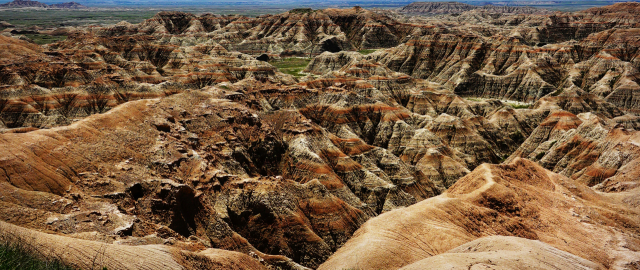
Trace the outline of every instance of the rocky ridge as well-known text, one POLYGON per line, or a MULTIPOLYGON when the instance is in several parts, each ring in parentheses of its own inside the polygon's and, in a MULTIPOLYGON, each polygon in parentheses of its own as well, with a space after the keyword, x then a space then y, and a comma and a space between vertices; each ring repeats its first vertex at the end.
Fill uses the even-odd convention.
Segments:
POLYGON ((461 13, 473 10, 480 10, 495 13, 529 14, 549 14, 553 12, 547 10, 524 6, 525 7, 515 6, 500 6, 488 4, 487 5, 479 6, 472 5, 459 2, 414 2, 404 7, 399 9, 399 12, 410 14, 442 14, 461 13))
POLYGON ((49 5, 37 1, 27 0, 14 0, 8 3, 0 4, 0 8, 45 8, 68 9, 83 9, 87 8, 87 7, 76 2, 68 2, 56 4, 49 5))
POLYGON ((301 56, 326 51, 337 52, 343 50, 362 49, 395 46, 412 26, 399 24, 390 18, 358 7, 350 9, 295 10, 275 15, 265 15, 254 18, 239 16, 222 16, 210 14, 205 14, 198 16, 181 12, 161 12, 152 18, 138 25, 122 24, 110 28, 97 30, 97 35, 106 36, 139 34, 152 35, 190 35, 204 37, 215 40, 226 49, 251 54, 259 54, 263 53, 301 56))
MULTIPOLYGON (((0 220, 32 230, 60 234, 67 238, 83 239, 79 246, 94 247, 101 241, 111 250, 134 252, 119 246, 134 246, 163 258, 163 264, 195 269, 228 264, 250 269, 424 268, 428 264, 454 267, 485 266, 487 259, 504 268, 519 266, 516 255, 530 268, 548 267, 621 268, 638 263, 636 139, 640 122, 634 114, 636 81, 635 28, 621 26, 594 33, 583 39, 543 45, 522 36, 504 37, 503 33, 515 33, 517 27, 485 32, 460 26, 449 28, 420 19, 409 21, 357 9, 298 10, 255 18, 163 12, 140 24, 120 23, 112 26, 75 29, 65 41, 41 47, 19 39, 0 36, 1 104, 0 163, 0 220), (256 58, 258 52, 281 58, 289 55, 286 50, 312 40, 331 40, 340 46, 300 52, 317 54, 303 72, 308 75, 297 79, 256 58), (344 49, 375 45, 387 47, 367 55, 344 49), (277 49, 262 47, 259 36, 273 41, 277 49), (313 26, 321 39, 309 38, 306 28, 313 26), (298 41, 284 39, 290 31, 298 31, 298 41), (453 258, 465 265, 446 265, 453 258), (367 242, 376 238, 384 249, 367 242)), ((630 14, 616 6, 579 12, 593 17, 630 14)), ((87 260, 72 255, 64 259, 74 265, 84 266, 87 260)))
MULTIPOLYGON (((466 27, 467 18, 450 21, 454 28, 414 32, 408 40, 396 47, 378 51, 365 57, 383 64, 392 70, 437 83, 463 96, 484 97, 525 102, 534 102, 546 96, 555 96, 565 92, 585 91, 627 110, 637 110, 637 53, 635 19, 630 19, 635 9, 625 9, 638 4, 615 4, 599 12, 580 12, 571 19, 575 21, 575 26, 562 26, 567 30, 560 30, 554 18, 560 15, 538 16, 530 15, 530 20, 536 18, 551 21, 497 31, 489 30, 496 25, 478 30, 466 27), (632 21, 610 20, 606 24, 594 23, 595 28, 584 29, 584 23, 602 20, 620 13, 626 14, 621 17, 632 21), (557 34, 568 33, 570 28, 572 35, 552 37, 544 33, 551 32, 557 34), (546 44, 570 39, 582 39, 554 44, 546 44), (623 29, 608 29, 616 26, 623 29)), ((525 18, 519 20, 518 25, 527 25, 525 18)), ((488 19, 480 18, 481 23, 488 19)))

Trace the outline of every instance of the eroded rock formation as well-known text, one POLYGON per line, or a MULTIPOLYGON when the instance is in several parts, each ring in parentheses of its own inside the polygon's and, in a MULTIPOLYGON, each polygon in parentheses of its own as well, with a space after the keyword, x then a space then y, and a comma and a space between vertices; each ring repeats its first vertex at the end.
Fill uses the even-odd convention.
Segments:
POLYGON ((551 11, 524 6, 523 7, 517 6, 499 6, 490 4, 481 6, 472 5, 459 2, 414 2, 398 10, 403 13, 414 14, 448 14, 455 13, 457 14, 473 10, 481 10, 494 13, 532 14, 546 14, 551 13, 551 11))
MULTIPOLYGON (((377 13, 360 8, 315 10, 298 8, 282 14, 255 17, 162 12, 142 23, 58 30, 69 39, 42 47, 17 38, 0 36, 0 220, 26 228, 19 235, 38 231, 65 235, 52 237, 65 243, 78 238, 77 248, 105 246, 108 254, 127 252, 127 257, 104 266, 115 269, 135 268, 138 256, 157 256, 166 267, 194 268, 219 267, 287 269, 400 268, 483 266, 489 261, 499 268, 625 268, 638 263, 638 130, 638 56, 636 4, 618 4, 580 12, 529 15, 497 14, 477 10, 426 18, 377 13), (282 73, 267 61, 293 55, 313 58, 299 78, 282 73), (354 50, 379 49, 367 55, 354 50)), ((88 260, 72 254, 62 259, 83 268, 88 260)), ((0 230, 14 226, 2 223, 0 230)))
MULTIPOLYGON (((545 267, 577 269, 585 268, 600 269, 624 267, 633 264, 639 257, 636 249, 621 248, 625 243, 637 241, 638 220, 637 216, 617 206, 612 198, 598 194, 586 186, 554 173, 549 172, 533 162, 522 159, 514 159, 511 163, 502 165, 483 165, 461 179, 442 195, 428 199, 406 208, 383 214, 365 223, 354 236, 318 269, 363 268, 400 268, 415 269, 430 263, 446 266, 445 260, 456 258, 454 263, 458 265, 464 261, 479 265, 483 259, 492 261, 495 267, 510 269, 514 263, 510 258, 489 257, 489 243, 497 238, 482 238, 492 235, 517 236, 521 243, 511 242, 516 250, 528 248, 545 250, 528 255, 519 255, 525 265, 536 268, 540 267, 535 261, 544 261, 545 267), (567 255, 560 249, 579 256, 567 255), (534 243, 524 243, 532 240, 541 241, 534 243), (546 243, 556 248, 551 248, 539 242, 546 243), (471 253, 466 256, 457 252, 471 253)), ((504 246, 511 240, 499 240, 504 246)))

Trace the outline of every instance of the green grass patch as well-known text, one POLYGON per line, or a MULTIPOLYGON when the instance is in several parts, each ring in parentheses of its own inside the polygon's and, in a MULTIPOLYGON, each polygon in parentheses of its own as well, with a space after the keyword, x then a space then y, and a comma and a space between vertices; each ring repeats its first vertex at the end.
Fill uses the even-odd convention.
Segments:
POLYGON ((527 104, 522 104, 506 103, 515 109, 527 109, 531 106, 527 104))
POLYGON ((64 36, 55 36, 43 34, 24 34, 24 35, 32 40, 37 44, 41 45, 46 44, 48 44, 64 40, 68 37, 64 36))
POLYGON ((357 51, 361 54, 366 55, 370 54, 378 50, 376 49, 365 49, 357 51))
POLYGON ((306 76, 300 72, 304 70, 311 60, 310 58, 302 58, 292 57, 290 58, 285 58, 283 59, 270 61, 269 63, 279 69, 283 73, 292 75, 296 77, 301 77, 306 76))
POLYGON ((50 27, 82 26, 89 25, 99 25, 114 24, 123 21, 127 21, 131 23, 139 23, 154 16, 159 10, 64 10, 56 10, 8 9, 6 10, 0 10, 0 18, 14 25, 27 27, 31 26, 50 27))
POLYGON ((13 270, 71 270, 75 268, 67 266, 56 260, 44 260, 27 251, 24 247, 17 245, 0 244, 0 269, 13 270))

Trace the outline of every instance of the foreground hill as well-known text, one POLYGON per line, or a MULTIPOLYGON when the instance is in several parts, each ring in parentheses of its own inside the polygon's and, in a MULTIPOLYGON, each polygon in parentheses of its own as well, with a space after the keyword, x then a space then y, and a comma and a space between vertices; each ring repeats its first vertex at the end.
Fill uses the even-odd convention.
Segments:
POLYGON ((639 220, 636 214, 618 206, 609 198, 595 192, 560 175, 549 172, 532 162, 524 159, 514 159, 511 163, 502 165, 483 165, 461 179, 442 195, 428 199, 406 208, 385 213, 365 223, 346 244, 318 269, 378 269, 383 268, 422 269, 426 267, 453 269, 489 265, 494 269, 621 269, 632 266, 640 256, 636 248, 626 249, 627 243, 638 243, 639 220), (504 235, 501 237, 487 237, 492 235, 504 235))
POLYGON ((247 255, 240 253, 214 249, 206 249, 197 253, 165 246, 160 244, 135 246, 106 244, 99 241, 91 241, 39 232, 12 225, 4 222, 0 222, 0 240, 4 243, 18 243, 27 251, 33 252, 38 256, 43 256, 47 258, 54 258, 63 262, 68 266, 80 269, 104 268, 109 269, 202 269, 206 268, 227 269, 266 269, 262 264, 247 255))

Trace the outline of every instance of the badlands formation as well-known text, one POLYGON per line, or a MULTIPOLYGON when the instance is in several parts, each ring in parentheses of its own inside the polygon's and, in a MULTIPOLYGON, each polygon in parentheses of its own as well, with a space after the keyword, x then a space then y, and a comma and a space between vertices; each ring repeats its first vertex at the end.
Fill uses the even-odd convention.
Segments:
POLYGON ((620 3, 576 12, 517 12, 475 9, 426 17, 410 16, 390 11, 377 13, 363 8, 311 10, 298 8, 281 14, 255 17, 162 12, 139 24, 121 23, 105 27, 62 28, 55 30, 68 36, 66 41, 40 46, 15 36, 0 34, 0 239, 5 243, 25 242, 45 258, 56 258, 73 267, 119 269, 636 269, 640 268, 640 3, 620 3), (285 74, 261 58, 280 59, 288 57, 313 57, 300 78, 285 74), (376 49, 365 55, 357 51, 376 49))

